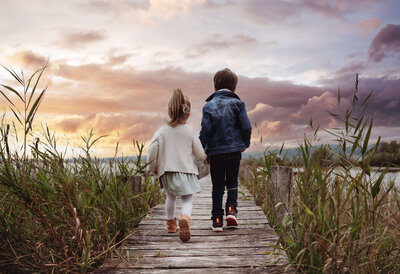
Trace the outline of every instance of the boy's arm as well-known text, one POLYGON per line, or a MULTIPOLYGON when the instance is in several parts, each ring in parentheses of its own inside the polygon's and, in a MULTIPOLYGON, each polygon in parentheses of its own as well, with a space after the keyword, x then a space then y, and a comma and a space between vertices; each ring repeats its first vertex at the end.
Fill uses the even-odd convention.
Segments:
POLYGON ((205 110, 205 107, 203 107, 203 112, 201 125, 201 129, 199 138, 204 149, 205 149, 209 141, 209 137, 211 132, 211 117, 209 113, 205 110))
POLYGON ((245 105, 246 104, 242 101, 240 101, 239 107, 240 111, 239 116, 239 127, 246 147, 247 149, 250 145, 251 133, 252 129, 251 124, 248 117, 245 105))

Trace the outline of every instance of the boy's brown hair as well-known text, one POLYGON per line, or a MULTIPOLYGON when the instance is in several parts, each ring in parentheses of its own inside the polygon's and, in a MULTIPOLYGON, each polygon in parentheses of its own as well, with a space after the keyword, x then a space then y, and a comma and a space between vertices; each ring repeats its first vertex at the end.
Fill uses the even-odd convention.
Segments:
POLYGON ((170 126, 175 127, 180 124, 185 124, 185 123, 188 118, 190 114, 191 106, 190 102, 187 96, 184 95, 180 89, 175 89, 172 96, 169 101, 168 104, 168 112, 170 119, 168 123, 170 126))
POLYGON ((233 93, 235 90, 238 82, 238 78, 236 74, 226 67, 225 69, 219 71, 215 73, 214 78, 214 87, 216 91, 225 88, 231 90, 233 93))

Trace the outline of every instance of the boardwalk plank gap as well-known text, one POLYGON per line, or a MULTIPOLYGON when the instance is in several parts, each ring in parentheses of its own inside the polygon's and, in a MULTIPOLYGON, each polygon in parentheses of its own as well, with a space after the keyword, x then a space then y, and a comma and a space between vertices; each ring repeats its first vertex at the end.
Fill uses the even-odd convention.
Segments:
MULTIPOLYGON (((246 191, 241 189, 238 198, 238 211, 239 228, 233 229, 224 227, 224 232, 212 232, 211 227, 212 222, 210 218, 211 206, 211 179, 208 175, 199 180, 203 191, 193 197, 193 211, 191 223, 191 231, 192 237, 189 242, 183 243, 179 240, 178 233, 166 233, 164 202, 158 205, 144 218, 135 232, 127 241, 123 249, 123 254, 126 258, 115 258, 102 266, 96 273, 241 273, 293 273, 294 271, 287 267, 288 263, 286 255, 277 253, 272 246, 277 244, 278 237, 274 230, 270 227, 266 218, 260 207, 255 204, 250 194, 246 191)), ((176 213, 177 219, 180 215, 180 201, 178 198, 176 213)))

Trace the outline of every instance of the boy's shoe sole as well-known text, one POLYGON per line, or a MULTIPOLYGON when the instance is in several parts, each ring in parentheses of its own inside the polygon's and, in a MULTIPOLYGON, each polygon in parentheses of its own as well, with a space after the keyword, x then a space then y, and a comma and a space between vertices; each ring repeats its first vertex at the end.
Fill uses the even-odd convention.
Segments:
POLYGON ((190 240, 191 236, 189 220, 183 217, 179 219, 179 237, 182 242, 186 242, 190 240))
POLYGON ((227 227, 232 228, 237 228, 239 225, 237 219, 234 215, 228 215, 226 218, 227 227))
POLYGON ((213 227, 212 225, 212 230, 215 232, 222 232, 223 230, 223 228, 221 227, 213 227))

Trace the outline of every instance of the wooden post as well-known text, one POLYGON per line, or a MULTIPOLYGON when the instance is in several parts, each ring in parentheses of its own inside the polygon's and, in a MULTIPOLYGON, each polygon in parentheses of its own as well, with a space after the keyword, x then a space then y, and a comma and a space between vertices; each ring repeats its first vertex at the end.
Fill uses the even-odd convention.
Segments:
POLYGON ((277 216, 278 220, 276 221, 281 221, 283 217, 286 212, 291 212, 292 208, 293 184, 293 171, 291 167, 277 166, 273 166, 271 169, 271 179, 268 186, 268 199, 271 205, 277 212, 277 216), (275 209, 275 205, 280 202, 284 203, 284 205, 277 209, 275 209))
POLYGON ((121 182, 126 183, 128 182, 131 186, 131 190, 133 193, 137 193, 141 192, 142 188, 142 176, 126 176, 116 175, 117 180, 121 180, 121 182))
POLYGON ((251 175, 251 167, 249 166, 240 166, 239 171, 239 176, 238 176, 241 180, 245 181, 249 180, 249 179, 251 175))

